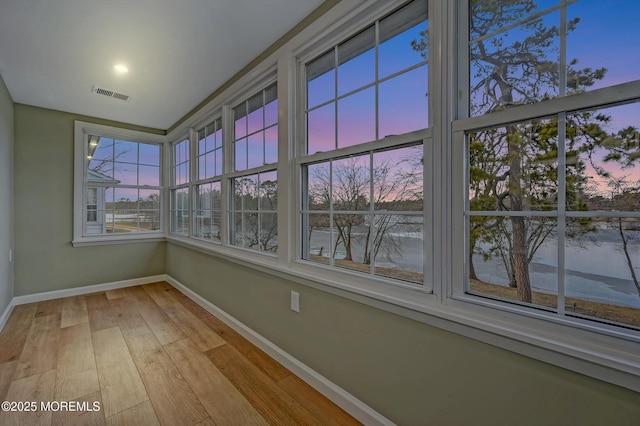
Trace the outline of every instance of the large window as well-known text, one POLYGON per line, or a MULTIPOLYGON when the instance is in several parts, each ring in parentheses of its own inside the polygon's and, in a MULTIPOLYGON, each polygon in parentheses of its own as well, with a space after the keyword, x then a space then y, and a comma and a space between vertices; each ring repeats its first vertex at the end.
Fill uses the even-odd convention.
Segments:
POLYGON ((74 242, 93 241, 134 237, 162 232, 161 209, 162 190, 161 179, 161 144, 146 141, 150 136, 124 130, 76 122, 76 192, 81 191, 82 204, 76 206, 74 242), (142 139, 133 139, 140 135, 142 139))
POLYGON ((170 232, 177 234, 189 236, 189 217, 190 213, 189 202, 190 197, 189 184, 191 182, 190 155, 190 145, 188 138, 172 145, 171 187, 170 192, 170 232))
POLYGON ((314 263, 420 284, 424 284, 424 215, 423 169, 425 162, 424 142, 427 137, 428 118, 427 13, 426 2, 414 1, 384 17, 306 64, 304 70, 306 77, 306 123, 307 135, 304 155, 299 160, 303 177, 301 217, 302 258, 314 263))
POLYGON ((234 125, 233 148, 233 162, 235 172, 231 178, 230 185, 233 194, 230 198, 229 213, 230 234, 229 239, 231 244, 261 251, 274 253, 278 251, 277 195, 278 183, 276 167, 278 159, 278 120, 277 85, 273 84, 233 108, 232 112, 234 125))
POLYGON ((626 91, 614 86, 640 79, 640 60, 637 51, 640 35, 630 11, 640 12, 637 2, 622 2, 613 8, 596 1, 533 1, 520 3, 473 1, 469 13, 469 116, 486 116, 459 122, 465 158, 465 266, 464 293, 517 304, 564 318, 579 318, 640 329, 640 230, 639 192, 640 100, 637 85, 626 91), (547 104, 544 110, 530 104, 547 104), (608 54, 615 42, 615 56, 608 54))
POLYGON ((222 120, 218 118, 197 131, 197 179, 195 187, 195 205, 193 210, 194 236, 201 239, 222 243, 222 194, 221 179, 224 164, 223 149, 222 120))

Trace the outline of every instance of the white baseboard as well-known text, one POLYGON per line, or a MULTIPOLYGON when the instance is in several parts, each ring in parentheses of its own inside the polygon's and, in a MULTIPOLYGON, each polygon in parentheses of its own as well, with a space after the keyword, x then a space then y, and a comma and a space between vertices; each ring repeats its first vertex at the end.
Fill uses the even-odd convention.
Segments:
POLYGON ((0 332, 3 330, 9 317, 13 310, 14 304, 13 299, 12 299, 0 317, 0 332))
POLYGON ((172 277, 167 274, 166 281, 203 308, 247 339, 315 389, 362 423, 368 425, 395 425, 391 421, 337 385, 321 375, 233 317, 222 310, 172 277))
POLYGON ((164 281, 168 279, 166 274, 152 276, 93 285, 79 287, 52 291, 21 296, 14 297, 12 301, 12 306, 29 303, 38 302, 54 299, 105 291, 157 282, 164 281))

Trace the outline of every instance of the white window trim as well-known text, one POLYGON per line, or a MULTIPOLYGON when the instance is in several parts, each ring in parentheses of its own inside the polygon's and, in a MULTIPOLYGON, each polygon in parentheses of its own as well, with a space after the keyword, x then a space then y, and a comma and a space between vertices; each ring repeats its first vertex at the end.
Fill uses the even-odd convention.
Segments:
POLYGON ((164 240, 165 217, 164 212, 165 196, 163 188, 163 178, 165 174, 164 151, 163 147, 166 141, 164 136, 138 131, 76 120, 74 124, 74 184, 73 235, 72 243, 73 247, 77 247, 110 244, 135 243, 164 240), (160 209, 160 230, 157 232, 87 236, 83 236, 83 205, 85 198, 84 189, 84 164, 86 156, 86 139, 88 134, 109 137, 116 137, 121 139, 160 145, 161 158, 160 179, 161 204, 160 209))
MULTIPOLYGON (((433 203, 437 207, 432 210, 433 232, 433 294, 388 285, 387 279, 374 280, 345 271, 327 270, 320 265, 308 265, 295 260, 297 250, 295 232, 296 209, 300 200, 295 187, 300 178, 294 151, 298 148, 294 143, 304 132, 299 104, 304 85, 297 72, 301 58, 311 59, 344 40, 347 33, 365 26, 404 3, 400 0, 386 1, 365 0, 361 2, 340 2, 321 17, 267 57, 250 72, 225 88, 218 96, 171 132, 169 138, 204 122, 261 87, 265 75, 277 64, 279 121, 278 194, 279 251, 277 256, 267 256, 225 244, 221 245, 190 238, 167 236, 169 242, 365 304, 611 383, 640 392, 640 334, 621 328, 598 329, 583 325, 589 321, 558 322, 519 307, 460 294, 459 289, 463 282, 463 272, 455 261, 464 238, 461 221, 455 214, 462 214, 464 178, 460 173, 461 145, 453 136, 466 128, 488 126, 495 117, 484 116, 455 121, 455 117, 465 117, 464 89, 465 74, 458 65, 465 60, 464 50, 458 47, 466 43, 466 25, 457 24, 467 16, 466 1, 446 2, 429 0, 430 62, 430 120, 433 142, 433 203)), ((548 115, 550 106, 572 101, 569 96, 549 103, 528 105, 512 109, 504 117, 505 122, 516 120, 522 113, 523 117, 548 115)), ((608 97, 615 91, 639 90, 640 81, 598 92, 598 96, 608 97)), ((224 203, 223 221, 227 217, 224 203)))

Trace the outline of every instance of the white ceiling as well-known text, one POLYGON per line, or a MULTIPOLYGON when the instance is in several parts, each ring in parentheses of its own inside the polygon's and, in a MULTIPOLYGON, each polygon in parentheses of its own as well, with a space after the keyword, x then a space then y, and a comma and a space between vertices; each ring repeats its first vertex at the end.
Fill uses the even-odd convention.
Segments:
POLYGON ((168 129, 281 36, 322 3, 322 0, 0 0, 0 73, 14 102, 110 119, 160 129, 168 129), (127 102, 91 93, 94 85, 132 96, 127 102), (125 75, 116 75, 113 66, 118 63, 126 64, 130 71, 125 75))

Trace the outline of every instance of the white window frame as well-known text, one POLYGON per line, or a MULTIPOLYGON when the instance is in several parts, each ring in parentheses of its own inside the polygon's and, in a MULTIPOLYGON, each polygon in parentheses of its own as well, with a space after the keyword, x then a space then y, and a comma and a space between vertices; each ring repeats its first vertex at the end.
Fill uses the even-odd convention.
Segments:
POLYGON ((449 24, 452 29, 459 28, 457 43, 450 45, 451 68, 458 70, 455 79, 448 79, 446 86, 459 95, 443 100, 450 102, 449 111, 456 111, 451 120, 451 132, 445 139, 451 141, 443 148, 443 163, 450 165, 450 171, 444 178, 450 194, 448 203, 443 203, 442 216, 450 218, 443 241, 450 241, 450 246, 442 244, 443 261, 448 264, 445 273, 447 277, 443 282, 447 296, 447 305, 451 312, 458 315, 458 321, 474 326, 481 330, 512 339, 503 341, 500 346, 531 356, 531 350, 518 349, 518 341, 547 351, 539 354, 537 358, 639 391, 640 383, 637 378, 640 374, 640 332, 598 321, 560 315, 506 301, 495 300, 466 293, 465 286, 468 277, 465 211, 467 169, 466 158, 466 134, 474 130, 497 127, 511 123, 552 116, 590 108, 602 107, 619 102, 640 97, 640 80, 569 96, 560 97, 532 104, 520 105, 503 111, 467 118, 469 97, 468 76, 468 13, 467 2, 463 0, 449 14, 449 24), (577 359, 573 363, 564 356, 577 359), (593 364, 580 365, 585 361, 593 364))
POLYGON ((166 141, 165 136, 110 126, 75 120, 74 125, 74 195, 73 234, 72 245, 76 247, 92 245, 150 241, 161 241, 164 237, 164 207, 165 199, 163 178, 165 169, 163 148, 166 141), (101 136, 157 145, 160 147, 160 229, 155 232, 135 232, 123 234, 116 233, 108 235, 84 235, 83 229, 86 216, 83 206, 86 201, 85 166, 87 154, 88 139, 90 135, 101 136))
MULTIPOLYGON (((297 259, 301 249, 298 237, 301 228, 298 211, 301 204, 300 173, 302 161, 298 156, 305 131, 304 102, 305 81, 302 66, 374 21, 404 4, 404 0, 365 0, 361 2, 340 2, 290 40, 269 53, 249 72, 237 78, 220 92, 205 106, 169 132, 170 140, 209 122, 222 111, 223 126, 234 126, 229 108, 264 87, 277 69, 278 91, 278 229, 279 247, 277 256, 270 256, 228 244, 227 231, 223 233, 223 244, 167 234, 167 241, 361 303, 596 378, 640 392, 640 336, 621 327, 602 329, 585 326, 586 321, 560 322, 515 305, 464 295, 464 269, 456 259, 460 257, 464 246, 464 130, 497 124, 484 116, 464 119, 465 75, 467 32, 467 0, 445 1, 429 0, 429 128, 425 135, 425 158, 431 158, 432 164, 425 166, 425 192, 431 191, 432 208, 425 208, 425 238, 431 254, 425 260, 430 262, 429 278, 433 285, 432 291, 401 285, 390 285, 390 280, 358 274, 345 270, 331 270, 297 259), (432 224, 431 235, 426 234, 427 219, 432 224)), ((571 97, 511 109, 503 118, 508 121, 549 115, 549 108, 571 108, 563 103, 573 101, 571 97)), ((635 82, 594 92, 590 96, 600 105, 621 97, 627 89, 638 93, 640 82, 635 82)), ((223 231, 227 229, 229 178, 237 175, 230 173, 222 178, 223 231)), ((226 148, 224 170, 231 170, 232 160, 230 149, 226 148)), ((230 145, 229 134, 225 131, 225 148, 230 145)))
POLYGON ((193 139, 190 131, 188 134, 174 140, 168 144, 169 170, 167 174, 169 177, 167 198, 168 214, 168 218, 167 233, 174 235, 178 235, 188 237, 192 235, 192 228, 191 211, 190 207, 192 202, 192 185, 194 173, 193 172, 193 159, 192 155, 193 145, 193 139), (177 233, 172 229, 173 215, 174 210, 173 207, 173 192, 185 189, 187 190, 187 218, 188 224, 186 233, 177 233), (176 172, 178 165, 176 164, 175 147, 179 144, 186 141, 189 151, 189 153, 187 161, 179 164, 188 164, 189 173, 187 182, 176 184, 176 172))

